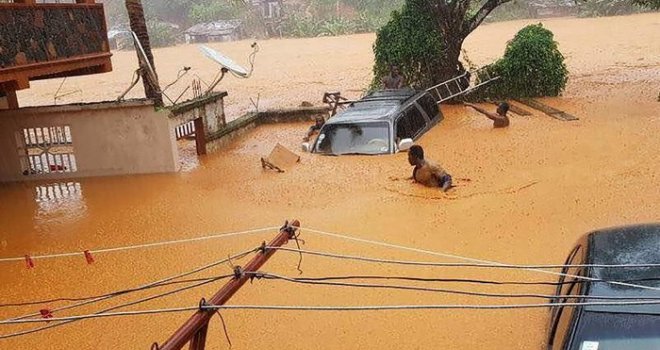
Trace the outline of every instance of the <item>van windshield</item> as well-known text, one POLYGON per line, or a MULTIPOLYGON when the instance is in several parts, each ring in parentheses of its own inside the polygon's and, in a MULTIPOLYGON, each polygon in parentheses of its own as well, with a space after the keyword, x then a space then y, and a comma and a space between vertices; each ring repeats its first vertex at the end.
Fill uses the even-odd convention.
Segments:
POLYGON ((384 122, 368 122, 364 123, 326 124, 321 130, 316 142, 315 149, 316 153, 337 155, 348 154, 363 154, 372 155, 389 153, 391 148, 390 141, 390 135, 388 123, 384 122))

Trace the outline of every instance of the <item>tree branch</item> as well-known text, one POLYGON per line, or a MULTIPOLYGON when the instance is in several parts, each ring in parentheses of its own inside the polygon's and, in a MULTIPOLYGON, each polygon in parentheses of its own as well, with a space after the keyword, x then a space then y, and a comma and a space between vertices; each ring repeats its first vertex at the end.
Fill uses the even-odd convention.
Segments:
POLYGON ((466 36, 478 27, 493 10, 499 6, 513 0, 487 0, 486 2, 477 12, 470 20, 466 21, 466 27, 463 29, 467 32, 464 33, 466 36))

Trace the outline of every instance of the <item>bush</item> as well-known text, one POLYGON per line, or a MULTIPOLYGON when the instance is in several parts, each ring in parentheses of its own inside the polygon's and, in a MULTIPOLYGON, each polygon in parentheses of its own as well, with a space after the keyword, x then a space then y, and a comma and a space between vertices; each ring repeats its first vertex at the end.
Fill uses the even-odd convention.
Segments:
POLYGON ((564 57, 559 50, 552 32, 544 28, 541 24, 527 26, 520 31, 516 35, 508 44, 503 58, 487 68, 495 75, 500 76, 500 80, 484 89, 480 94, 487 97, 506 98, 557 96, 564 90, 568 79, 568 72, 564 61, 564 57))
POLYGON ((210 1, 205 1, 201 3, 193 4, 190 8, 188 14, 188 21, 194 24, 205 22, 234 19, 240 16, 240 11, 235 7, 226 2, 210 1))
POLYGON ((151 47, 155 48, 158 47, 163 47, 175 45, 176 43, 177 30, 170 24, 159 21, 151 20, 153 21, 147 21, 147 28, 149 35, 151 47))
POLYGON ((394 11, 389 22, 378 31, 376 40, 373 49, 375 56, 375 63, 373 69, 374 77, 371 88, 376 88, 380 86, 382 78, 389 73, 389 65, 397 64, 408 85, 419 88, 433 85, 434 82, 439 81, 436 76, 438 72, 431 68, 441 66, 443 47, 441 35, 429 13, 423 9, 423 0, 407 0, 401 11, 394 11))
POLYGON ((372 32, 381 26, 382 22, 379 18, 365 14, 360 14, 360 16, 354 19, 350 19, 339 17, 330 17, 325 19, 319 20, 309 16, 303 16, 294 14, 286 18, 282 26, 283 35, 290 37, 307 37, 332 36, 372 32))

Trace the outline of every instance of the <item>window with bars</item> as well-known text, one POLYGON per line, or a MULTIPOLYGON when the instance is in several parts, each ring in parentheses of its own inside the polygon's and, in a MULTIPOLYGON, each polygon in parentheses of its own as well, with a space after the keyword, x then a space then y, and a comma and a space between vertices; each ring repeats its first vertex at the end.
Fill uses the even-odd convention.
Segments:
POLYGON ((23 128, 16 136, 22 172, 24 176, 55 173, 70 173, 78 171, 77 166, 70 126, 52 126, 48 127, 23 128))

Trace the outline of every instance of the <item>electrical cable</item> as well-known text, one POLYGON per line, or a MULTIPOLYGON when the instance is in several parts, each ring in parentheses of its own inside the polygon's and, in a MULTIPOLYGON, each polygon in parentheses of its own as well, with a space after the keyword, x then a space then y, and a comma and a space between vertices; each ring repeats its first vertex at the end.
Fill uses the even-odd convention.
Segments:
MULTIPOLYGON (((281 227, 269 227, 250 230, 216 234, 206 236, 182 239, 149 243, 102 249, 88 250, 89 253, 93 254, 106 253, 130 250, 163 246, 168 245, 195 242, 214 239, 225 238, 243 235, 258 233, 271 230, 279 229, 281 227)), ((84 252, 70 252, 68 253, 28 256, 32 259, 41 259, 56 258, 78 256, 84 256, 84 252)), ((0 258, 0 263, 5 262, 24 261, 26 257, 12 257, 8 258, 0 258)))

